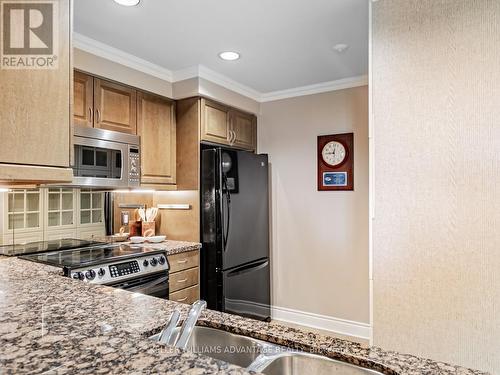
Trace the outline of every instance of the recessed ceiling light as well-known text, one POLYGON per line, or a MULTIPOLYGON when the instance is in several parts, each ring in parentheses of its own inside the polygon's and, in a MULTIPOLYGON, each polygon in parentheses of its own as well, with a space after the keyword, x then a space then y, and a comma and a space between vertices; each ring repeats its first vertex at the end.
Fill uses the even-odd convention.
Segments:
POLYGON ((219 57, 224 60, 228 61, 232 61, 237 60, 240 58, 240 54, 236 52, 230 51, 227 51, 219 53, 219 57))
POLYGON ((140 0, 113 0, 118 4, 124 6, 135 6, 139 4, 140 0))
POLYGON ((333 49, 338 52, 341 53, 345 52, 349 47, 348 45, 343 43, 339 43, 334 46, 333 49))

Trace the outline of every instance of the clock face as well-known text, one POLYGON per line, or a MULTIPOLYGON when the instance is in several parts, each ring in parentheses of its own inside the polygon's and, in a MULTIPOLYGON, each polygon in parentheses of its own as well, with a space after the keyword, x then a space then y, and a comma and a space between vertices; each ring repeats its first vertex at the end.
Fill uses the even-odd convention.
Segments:
POLYGON ((346 150, 344 146, 340 142, 333 141, 326 143, 322 150, 322 157, 325 163, 331 166, 335 166, 341 164, 344 160, 346 156, 346 150))

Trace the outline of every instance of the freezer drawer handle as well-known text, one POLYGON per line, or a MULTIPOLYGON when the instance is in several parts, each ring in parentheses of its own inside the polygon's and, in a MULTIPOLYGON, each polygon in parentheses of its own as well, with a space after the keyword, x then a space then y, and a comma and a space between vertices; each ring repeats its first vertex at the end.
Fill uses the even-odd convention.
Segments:
POLYGON ((231 277, 235 276, 254 271, 264 268, 269 265, 269 260, 264 260, 258 263, 253 263, 234 270, 228 273, 227 277, 231 277))

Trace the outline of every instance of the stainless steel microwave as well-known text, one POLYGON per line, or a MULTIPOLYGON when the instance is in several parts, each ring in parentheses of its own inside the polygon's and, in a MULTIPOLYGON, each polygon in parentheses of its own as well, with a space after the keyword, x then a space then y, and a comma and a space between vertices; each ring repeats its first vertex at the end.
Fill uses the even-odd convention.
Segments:
POLYGON ((74 153, 73 180, 72 186, 84 186, 100 188, 131 188, 140 186, 140 137, 123 133, 75 125, 73 141, 75 154, 74 153))

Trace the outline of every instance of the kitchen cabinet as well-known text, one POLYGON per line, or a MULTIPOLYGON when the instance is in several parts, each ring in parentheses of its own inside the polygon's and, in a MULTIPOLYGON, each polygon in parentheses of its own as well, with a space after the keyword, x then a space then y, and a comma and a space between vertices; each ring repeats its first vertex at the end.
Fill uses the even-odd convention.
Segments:
POLYGON ((176 134, 175 105, 174 101, 148 93, 138 92, 137 97, 137 133, 141 138, 141 185, 162 185, 175 184, 176 180, 176 134))
POLYGON ((130 87, 109 81, 103 80, 98 78, 94 78, 94 127, 97 128, 133 134, 137 134, 136 99, 136 90, 130 87))
POLYGON ((233 109, 230 113, 230 129, 233 133, 233 137, 232 141, 234 146, 243 149, 255 151, 256 149, 256 116, 239 111, 233 109))
POLYGON ((187 252, 168 256, 168 261, 170 266, 169 283, 169 299, 178 302, 189 304, 191 304, 200 298, 199 281, 199 250, 187 252))
POLYGON ((230 137, 229 118, 229 108, 220 104, 205 99, 201 99, 202 115, 201 128, 202 140, 224 144, 229 144, 230 137))
POLYGON ((73 105, 73 114, 74 124, 84 126, 93 127, 93 87, 94 81, 93 77, 84 73, 75 70, 74 75, 74 81, 73 88, 74 86, 73 105))
POLYGON ((256 151, 256 116, 249 114, 203 98, 201 100, 201 139, 208 142, 226 145, 251 151, 256 151))
MULTIPOLYGON (((72 171, 70 167, 72 155, 71 140, 71 95, 72 91, 71 30, 71 2, 67 0, 59 0, 58 5, 58 18, 54 20, 57 24, 58 49, 53 52, 57 59, 55 68, 36 67, 23 65, 16 68, 0 67, 0 130, 2 145, 0 149, 0 185, 11 186, 22 184, 26 185, 44 183, 69 182, 72 178, 72 171)), ((8 55, 4 55, 2 62, 25 61, 17 56, 11 60, 8 55)), ((28 54, 25 59, 32 59, 28 54)), ((38 61, 44 61, 41 57, 38 61)))
POLYGON ((114 82, 106 80, 75 70, 73 84, 73 121, 75 125, 79 125, 132 134, 137 134, 137 91, 133 88, 114 82))

